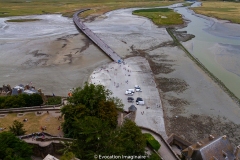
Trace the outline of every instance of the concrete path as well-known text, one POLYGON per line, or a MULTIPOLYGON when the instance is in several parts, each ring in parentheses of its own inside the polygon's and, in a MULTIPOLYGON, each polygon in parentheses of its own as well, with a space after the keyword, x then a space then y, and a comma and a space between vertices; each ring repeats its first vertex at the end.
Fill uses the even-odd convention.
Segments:
POLYGON ((141 129, 142 131, 142 133, 149 133, 159 142, 161 146, 159 150, 158 151, 158 152, 161 156, 163 159, 164 160, 176 160, 179 158, 176 158, 176 154, 175 156, 171 149, 169 149, 169 148, 166 141, 164 141, 164 139, 160 137, 156 134, 153 132, 147 130, 141 129))
POLYGON ((81 10, 77 12, 73 15, 73 20, 76 26, 88 37, 103 51, 114 61, 118 63, 122 63, 123 61, 119 55, 114 51, 104 42, 95 34, 88 28, 87 28, 79 18, 78 15, 79 14, 87 10, 90 10, 88 9, 85 9, 81 10))

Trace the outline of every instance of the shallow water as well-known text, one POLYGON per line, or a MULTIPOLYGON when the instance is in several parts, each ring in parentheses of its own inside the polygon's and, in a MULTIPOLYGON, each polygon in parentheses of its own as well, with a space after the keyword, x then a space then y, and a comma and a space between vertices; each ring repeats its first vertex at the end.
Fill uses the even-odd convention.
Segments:
MULTIPOLYGON (((197 58, 216 76, 237 96, 240 98, 240 25, 236 24, 232 24, 225 21, 198 15, 193 14, 194 12, 184 7, 174 9, 179 13, 182 14, 186 19, 191 21, 186 28, 180 29, 178 30, 182 31, 186 31, 190 34, 195 35, 195 38, 182 44, 189 50, 189 52, 197 58)), ((195 5, 199 4, 197 1, 195 5)))

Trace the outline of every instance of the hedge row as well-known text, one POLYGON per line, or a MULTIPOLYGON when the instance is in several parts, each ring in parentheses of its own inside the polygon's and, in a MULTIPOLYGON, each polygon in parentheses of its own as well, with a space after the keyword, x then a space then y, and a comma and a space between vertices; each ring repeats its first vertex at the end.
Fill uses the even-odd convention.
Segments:
POLYGON ((47 100, 46 105, 56 105, 61 104, 61 97, 57 96, 53 96, 55 97, 48 97, 47 100))
POLYGON ((161 145, 160 144, 150 133, 144 133, 144 135, 146 138, 147 144, 151 146, 154 150, 158 151, 161 145))
POLYGON ((19 94, 21 95, 11 96, 6 96, 0 97, 0 109, 14 108, 27 107, 34 106, 38 106, 44 103, 43 102, 41 95, 37 94, 27 95, 29 94, 19 94))

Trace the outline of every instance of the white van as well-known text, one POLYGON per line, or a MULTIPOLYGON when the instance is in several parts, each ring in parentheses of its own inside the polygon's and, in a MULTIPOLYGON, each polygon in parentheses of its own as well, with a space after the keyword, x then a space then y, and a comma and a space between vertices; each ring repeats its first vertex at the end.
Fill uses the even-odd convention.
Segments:
POLYGON ((135 103, 138 105, 144 105, 145 104, 144 101, 139 101, 135 103))

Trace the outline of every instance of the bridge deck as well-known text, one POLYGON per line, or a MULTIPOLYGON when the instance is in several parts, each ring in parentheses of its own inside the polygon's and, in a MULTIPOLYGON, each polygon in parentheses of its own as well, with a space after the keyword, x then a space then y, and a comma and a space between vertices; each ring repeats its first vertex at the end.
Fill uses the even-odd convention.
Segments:
POLYGON ((88 9, 82 9, 84 10, 80 10, 73 15, 73 20, 76 26, 87 36, 103 51, 114 61, 118 63, 122 63, 123 61, 119 55, 114 51, 105 43, 95 34, 88 28, 85 26, 83 22, 79 19, 78 14, 79 14, 87 10, 90 10, 88 9))

